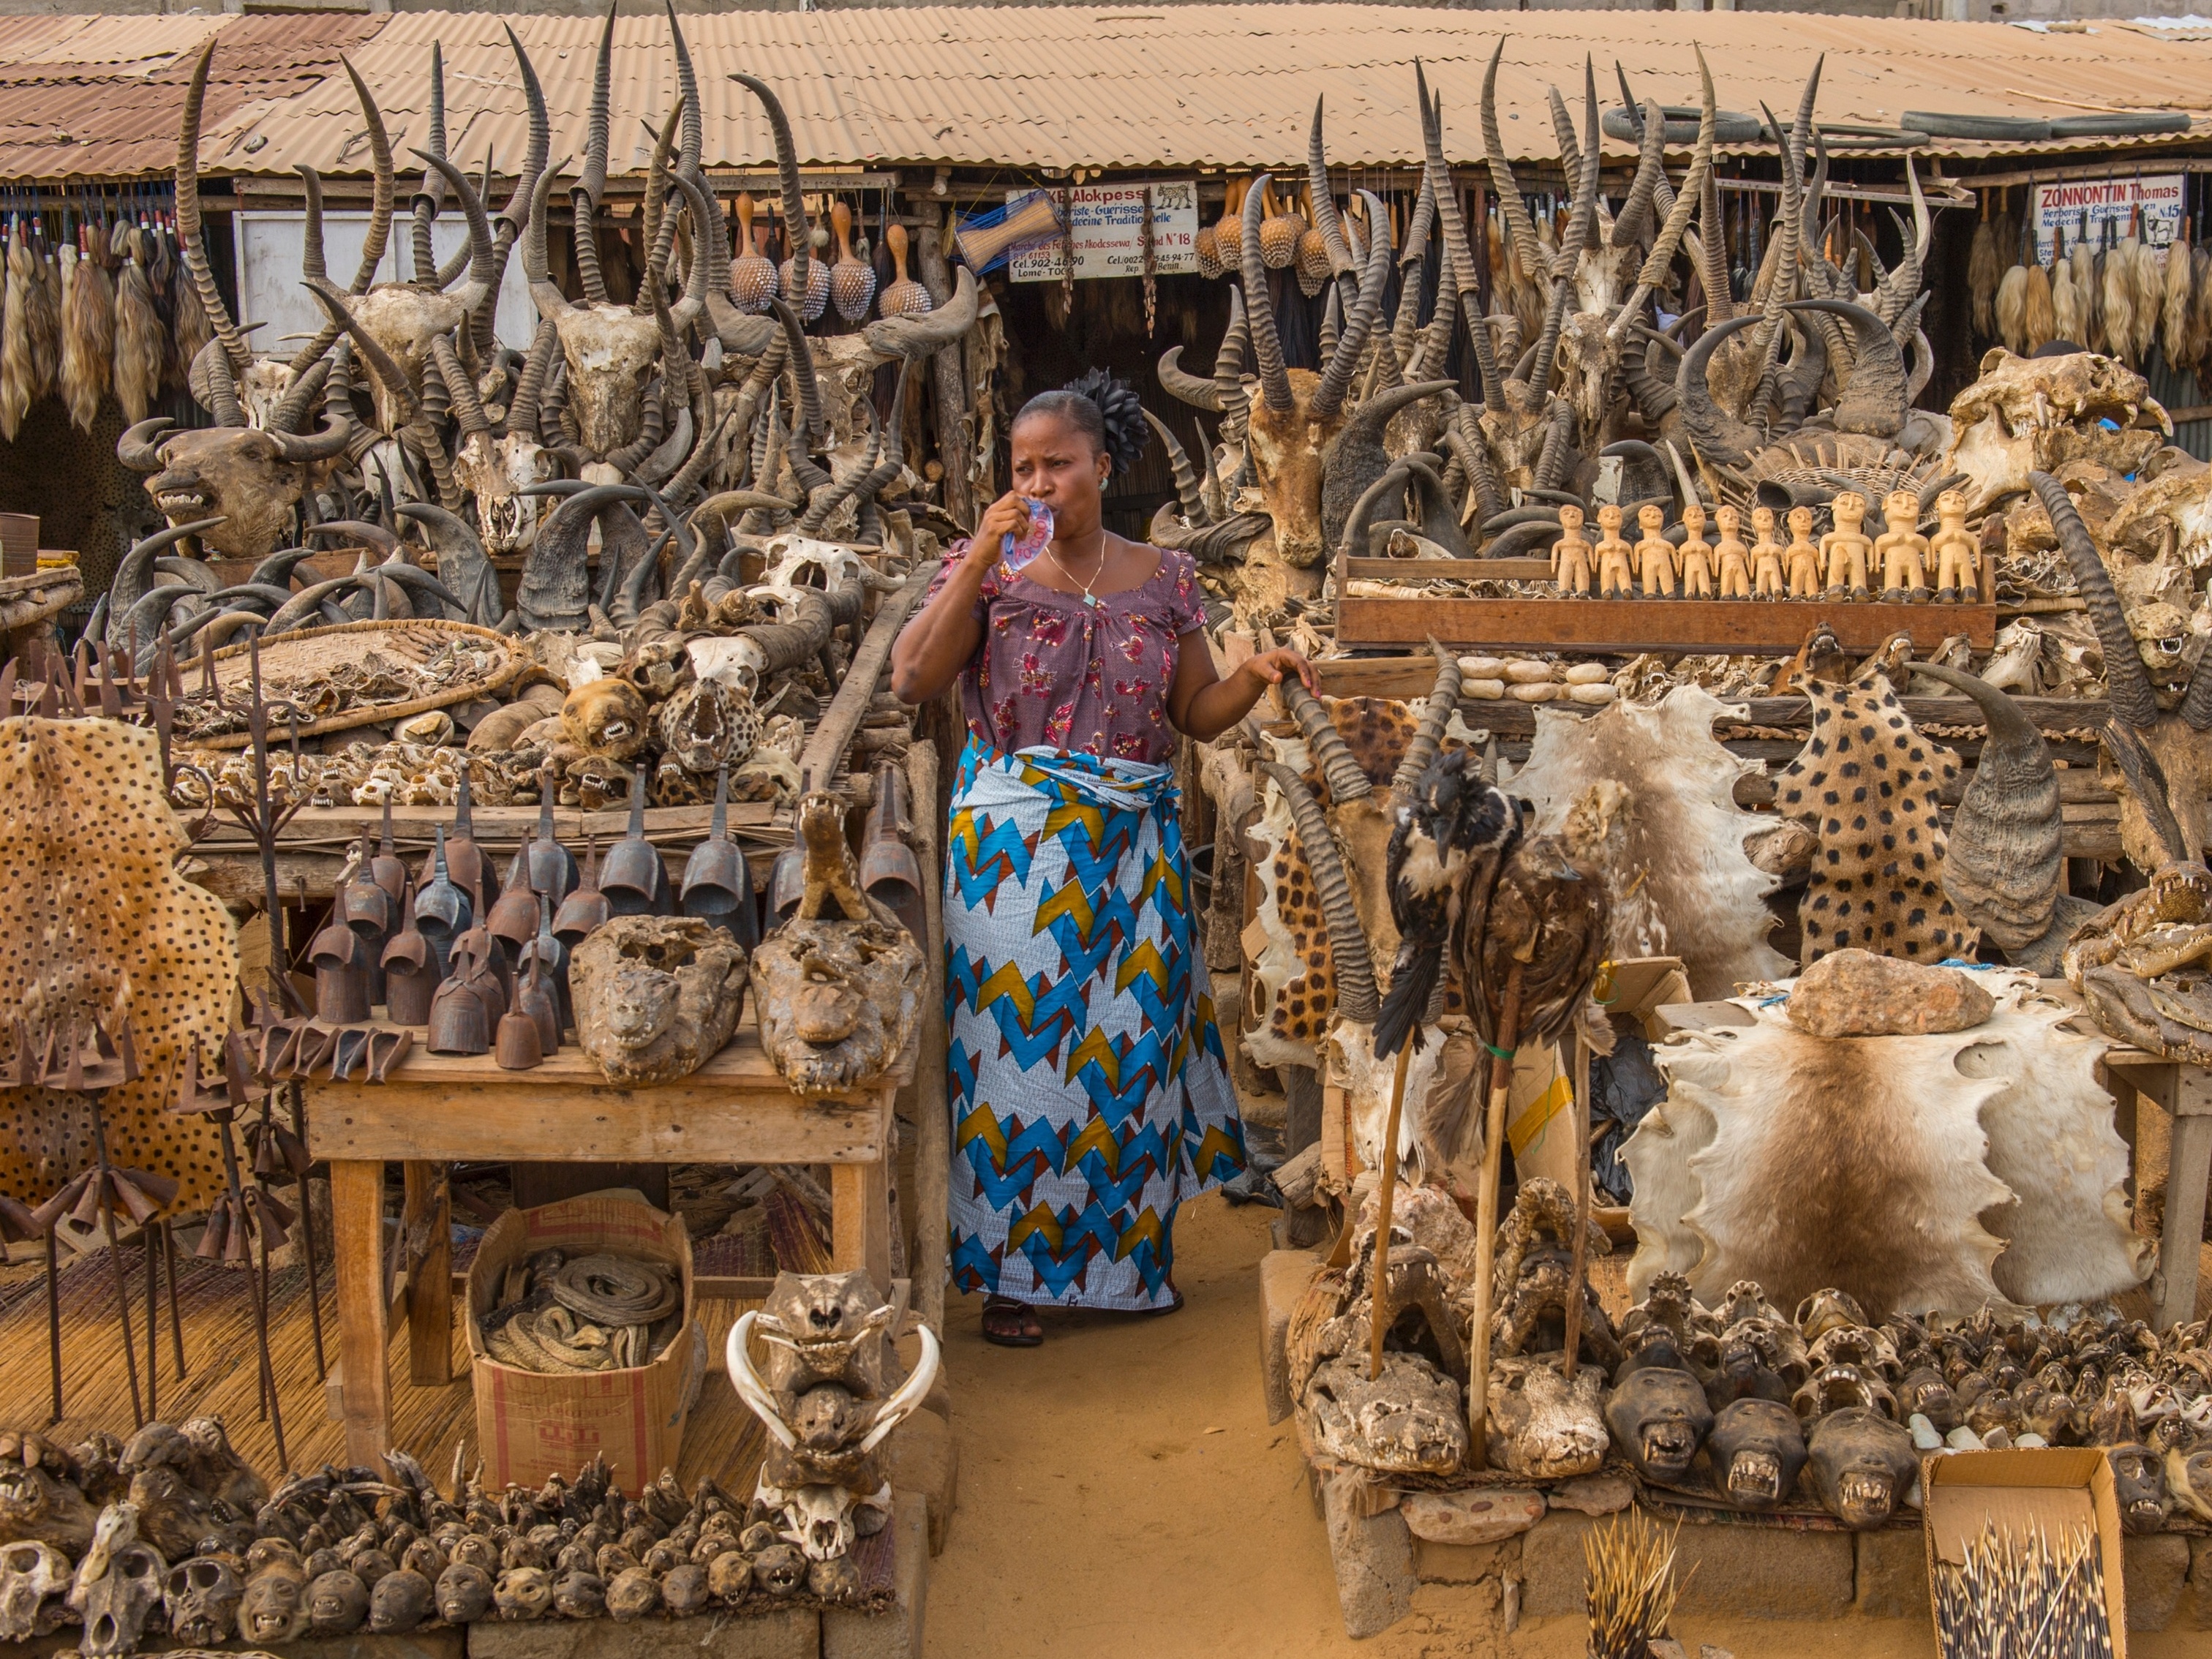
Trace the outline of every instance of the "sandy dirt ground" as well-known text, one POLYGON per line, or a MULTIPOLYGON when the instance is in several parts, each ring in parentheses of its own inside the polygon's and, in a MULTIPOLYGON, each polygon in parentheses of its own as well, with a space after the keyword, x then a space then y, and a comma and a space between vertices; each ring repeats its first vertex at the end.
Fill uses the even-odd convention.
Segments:
MULTIPOLYGON (((1267 1425, 1259 1376, 1257 1272, 1273 1212, 1207 1197, 1183 1209, 1174 1243, 1185 1310, 1163 1318, 1046 1312, 1046 1345, 1029 1351, 994 1348, 977 1335, 980 1298, 948 1298, 946 1362, 953 1376, 960 1502, 946 1551, 931 1564, 926 1651, 930 1659, 1231 1659, 1231 1656, 1360 1656, 1362 1659, 1442 1659, 1459 1656, 1580 1659, 1586 1630, 1579 1618, 1529 1621, 1509 1638, 1475 1587, 1424 1586, 1413 1616, 1381 1637, 1357 1644, 1344 1636, 1328 1551, 1289 1424, 1267 1425)), ((1696 1654, 1698 1642, 1719 1644, 1742 1659, 1933 1659, 1933 1632, 1917 1621, 1753 1622, 1691 1618, 1674 1632, 1696 1654)), ((2212 1632, 2135 1638, 2136 1659, 2212 1656, 2212 1632)))

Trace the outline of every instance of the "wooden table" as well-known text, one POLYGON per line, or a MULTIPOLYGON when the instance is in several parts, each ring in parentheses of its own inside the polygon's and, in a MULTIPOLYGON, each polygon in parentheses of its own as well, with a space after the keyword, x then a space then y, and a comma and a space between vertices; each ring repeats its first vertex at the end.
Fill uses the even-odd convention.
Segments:
POLYGON ((504 1072, 489 1057, 445 1057, 415 1049, 384 1083, 308 1081, 307 1139, 313 1157, 330 1161, 343 1412, 349 1461, 373 1468, 390 1445, 392 1413, 386 1352, 392 1315, 404 1305, 410 1338, 410 1381, 427 1386, 451 1382, 450 1217, 435 1165, 453 1161, 725 1162, 832 1165, 833 1258, 838 1271, 865 1267, 888 1293, 891 1285, 888 1152, 894 1095, 913 1070, 913 1044, 904 1067, 858 1096, 814 1103, 794 1097, 765 1054, 750 1018, 732 1042, 695 1074, 661 1086, 611 1085, 580 1048, 567 1045, 532 1071, 504 1072), (402 1162, 406 1177, 399 1249, 386 1261, 383 1211, 386 1162, 402 1162))

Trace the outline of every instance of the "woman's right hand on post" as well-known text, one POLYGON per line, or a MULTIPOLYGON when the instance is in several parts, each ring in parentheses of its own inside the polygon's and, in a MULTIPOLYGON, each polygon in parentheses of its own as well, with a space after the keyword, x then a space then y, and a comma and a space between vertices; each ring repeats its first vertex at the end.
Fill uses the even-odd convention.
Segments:
POLYGON ((1000 559, 1006 537, 1011 534, 1018 541, 1029 533, 1030 520, 1027 500, 1018 493, 1009 491, 990 505, 977 523, 969 557, 988 564, 1000 559))

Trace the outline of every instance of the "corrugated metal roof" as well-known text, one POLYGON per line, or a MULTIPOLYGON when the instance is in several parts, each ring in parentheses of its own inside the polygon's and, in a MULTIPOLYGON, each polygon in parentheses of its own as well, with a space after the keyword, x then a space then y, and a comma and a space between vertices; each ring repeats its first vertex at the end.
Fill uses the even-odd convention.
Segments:
MULTIPOLYGON (((1404 167, 1419 162, 1412 63, 1420 58, 1445 100, 1450 155, 1462 163, 1480 155, 1477 108, 1483 65, 1501 32, 1509 34, 1499 82, 1502 129, 1516 160, 1557 159, 1545 89, 1575 88, 1585 52, 1598 58, 1603 101, 1617 101, 1609 71, 1615 56, 1629 67, 1637 94, 1686 105, 1696 100, 1695 48, 1705 48, 1723 107, 1788 114, 1815 58, 1826 55, 1818 111, 1822 120, 1893 126, 1908 108, 2002 115, 2180 108, 2197 117, 2195 137, 2212 137, 2212 45, 2108 23, 2044 33, 1998 25, 1737 12, 1487 12, 1323 3, 1099 8, 915 8, 691 14, 682 21, 701 71, 708 166, 754 168, 772 159, 768 128, 754 101, 725 76, 740 66, 775 85, 791 115, 802 160, 817 167, 929 164, 1015 170, 1280 166, 1300 159, 1315 98, 1327 94, 1330 157, 1341 167, 1404 167)), ((338 45, 350 45, 402 149, 423 121, 430 45, 444 46, 450 140, 457 159, 515 166, 526 139, 522 98, 502 26, 511 21, 531 53, 554 115, 555 152, 581 155, 599 19, 418 12, 384 17, 0 19, 0 62, 140 64, 163 49, 174 56, 220 23, 217 76, 278 82, 210 109, 202 161, 210 171, 287 175, 301 161, 339 175, 365 171, 366 147, 349 85, 325 71, 338 45)), ((642 172, 651 140, 641 124, 666 110, 676 92, 665 18, 641 14, 616 23, 614 173, 642 172)), ((0 167, 17 177, 26 172, 6 138, 35 152, 39 122, 78 135, 33 98, 0 114, 0 167)), ((2094 137, 2031 147, 1945 142, 1946 155, 2089 153, 2173 143, 2094 137)), ((77 102, 60 112, 96 129, 107 108, 77 102)), ((76 146, 61 146, 55 171, 86 172, 76 146)), ((121 109, 134 130, 154 122, 155 106, 121 109)))
POLYGON ((0 179, 124 179, 164 172, 173 166, 183 100, 195 54, 212 32, 222 35, 207 96, 207 118, 212 124, 259 112, 324 79, 336 65, 338 55, 372 36, 386 20, 381 17, 216 15, 0 18, 0 179))

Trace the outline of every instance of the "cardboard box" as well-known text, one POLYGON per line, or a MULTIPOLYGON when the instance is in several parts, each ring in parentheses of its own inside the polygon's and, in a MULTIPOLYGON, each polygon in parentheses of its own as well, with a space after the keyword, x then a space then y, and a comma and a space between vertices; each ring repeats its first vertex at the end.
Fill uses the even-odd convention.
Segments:
POLYGON ((511 1483, 535 1488, 556 1472, 570 1478, 595 1455, 604 1455, 614 1479, 633 1492, 678 1462, 685 1422, 704 1379, 708 1357, 704 1328, 696 1316, 691 1249, 684 1220, 641 1202, 596 1194, 501 1215, 484 1234, 467 1278, 467 1331, 478 1436, 489 1490, 511 1483), (503 1365, 489 1356, 480 1320, 495 1307, 507 1267, 549 1247, 573 1257, 604 1250, 673 1263, 680 1277, 683 1324, 661 1355, 643 1367, 598 1373, 546 1374, 503 1365))
POLYGON ((37 567, 41 520, 38 515, 0 512, 0 575, 11 576, 31 574, 37 567))
POLYGON ((1929 1458, 1923 1462, 1923 1533, 1931 1587, 1936 1583, 1937 1563, 1960 1564, 1967 1547, 1992 1522, 2001 1532, 2025 1534, 2039 1528, 2053 1538, 2093 1526, 2099 1538, 2114 1659, 2127 1659, 2122 1534, 2113 1476, 2105 1451, 2094 1448, 2042 1448, 1966 1452, 1929 1458))

